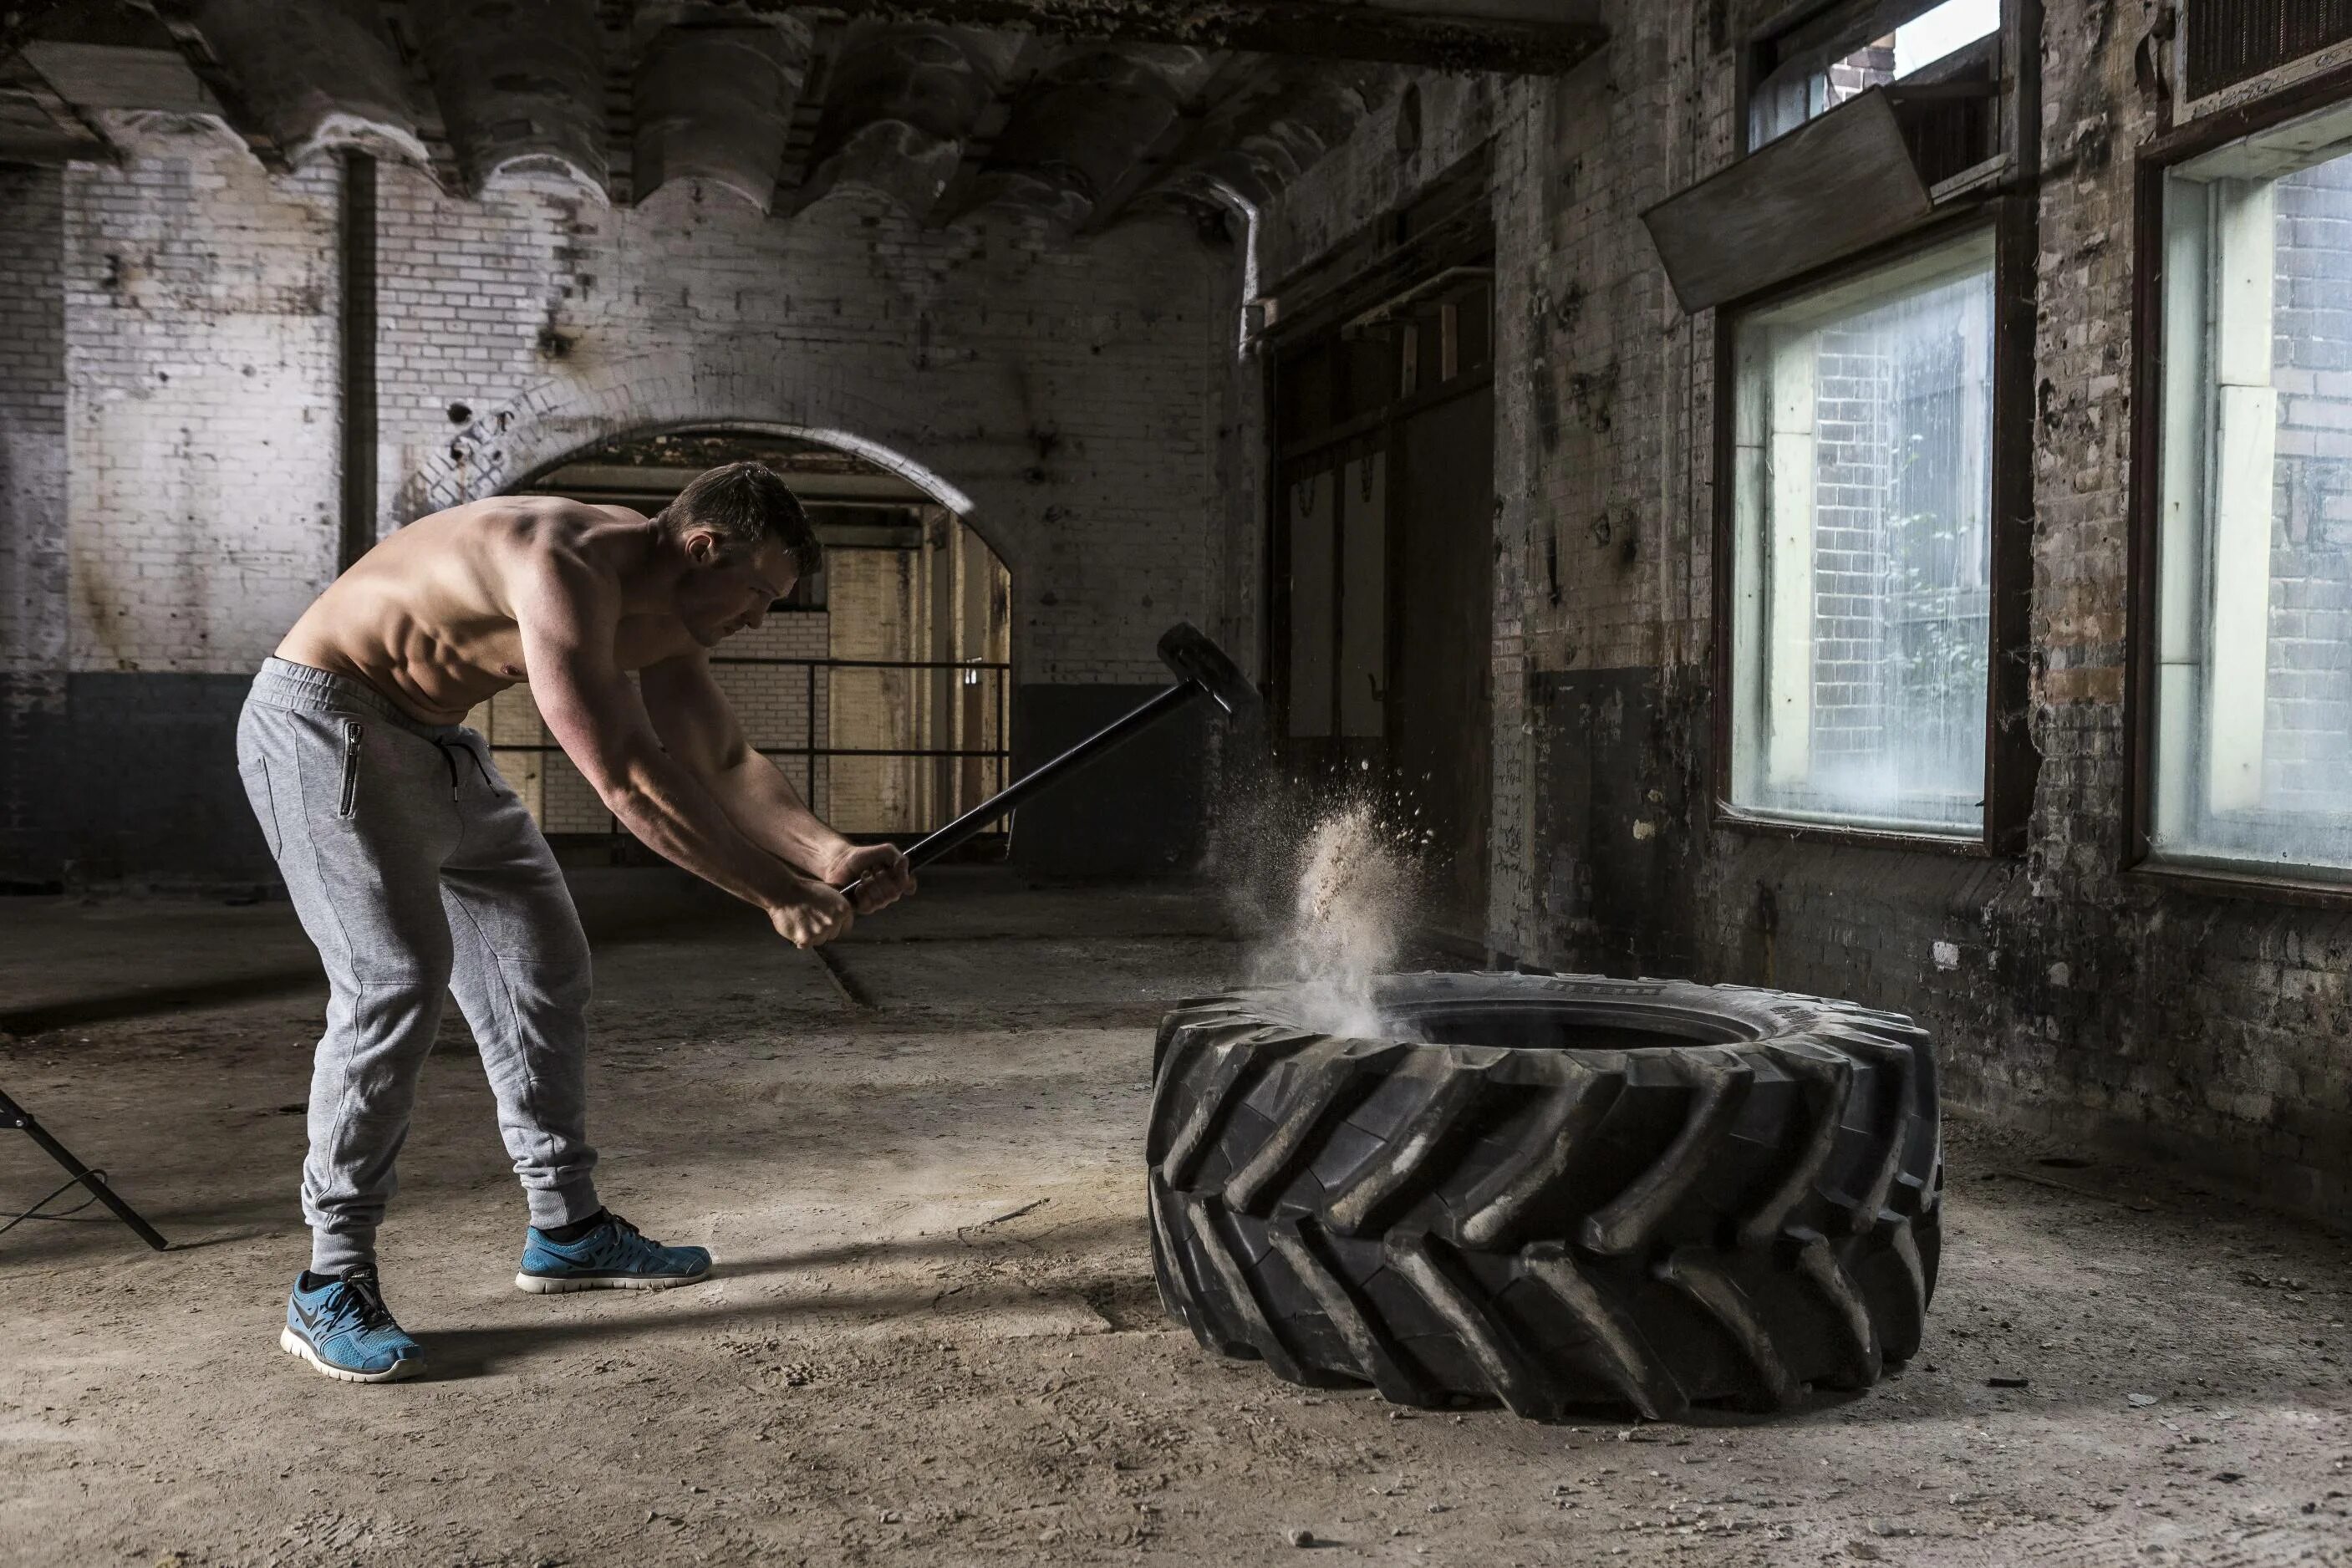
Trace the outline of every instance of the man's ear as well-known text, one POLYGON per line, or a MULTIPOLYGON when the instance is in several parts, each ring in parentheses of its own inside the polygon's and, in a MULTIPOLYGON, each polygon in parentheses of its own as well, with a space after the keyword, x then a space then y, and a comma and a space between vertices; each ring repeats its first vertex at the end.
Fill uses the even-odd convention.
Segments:
POLYGON ((722 543, 717 535, 706 530, 696 529, 687 531, 680 543, 692 562, 698 566, 707 567, 717 563, 723 553, 722 543))

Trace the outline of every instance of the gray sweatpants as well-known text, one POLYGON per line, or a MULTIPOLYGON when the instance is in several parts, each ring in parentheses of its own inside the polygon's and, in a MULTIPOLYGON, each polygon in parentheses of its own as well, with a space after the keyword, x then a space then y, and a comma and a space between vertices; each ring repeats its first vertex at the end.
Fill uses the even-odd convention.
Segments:
POLYGON ((472 1031, 495 1098, 501 1133, 527 1194, 530 1224, 548 1228, 586 1218, 599 1208, 591 1176, 596 1155, 584 1138, 585 1007, 592 982, 587 942, 551 849, 526 810, 492 768, 478 731, 416 721, 365 684, 273 657, 258 674, 239 719, 239 773, 306 932, 319 951, 331 986, 325 1032, 315 1051, 302 1194, 316 1271, 335 1273, 371 1260, 423 1070, 438 1028, 445 991, 453 992, 472 1031))

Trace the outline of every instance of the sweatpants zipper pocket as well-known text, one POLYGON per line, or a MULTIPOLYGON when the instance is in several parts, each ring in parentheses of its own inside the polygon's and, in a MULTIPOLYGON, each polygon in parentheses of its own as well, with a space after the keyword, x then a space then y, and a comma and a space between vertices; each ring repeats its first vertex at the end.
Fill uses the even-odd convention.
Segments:
POLYGON ((339 816, 345 819, 352 817, 355 808, 362 732, 361 721, 354 720, 345 720, 339 816))

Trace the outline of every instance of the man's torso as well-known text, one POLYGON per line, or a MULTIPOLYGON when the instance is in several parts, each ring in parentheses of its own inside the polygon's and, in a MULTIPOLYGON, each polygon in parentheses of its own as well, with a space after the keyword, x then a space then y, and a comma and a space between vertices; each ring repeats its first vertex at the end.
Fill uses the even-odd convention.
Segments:
MULTIPOLYGON (((426 723, 454 723, 497 692, 529 679, 521 629, 513 607, 520 576, 551 551, 569 552, 609 570, 633 548, 631 525, 641 531, 647 520, 621 507, 588 509, 530 498, 500 498, 434 513, 391 534, 332 584, 300 618, 275 651, 282 658, 357 679, 426 723)), ((635 669, 699 649, 674 615, 624 613, 613 630, 614 660, 622 669, 635 669)))

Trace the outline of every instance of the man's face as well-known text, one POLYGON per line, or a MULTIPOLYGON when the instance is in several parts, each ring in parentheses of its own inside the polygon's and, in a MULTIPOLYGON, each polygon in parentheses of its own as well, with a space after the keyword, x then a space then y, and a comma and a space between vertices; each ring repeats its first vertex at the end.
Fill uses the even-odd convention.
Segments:
POLYGON ((677 602, 678 616, 699 646, 712 648, 737 631, 759 626, 771 605, 792 592, 797 575, 787 550, 770 541, 748 556, 727 557, 714 535, 690 533, 685 542, 692 565, 680 582, 677 602))

